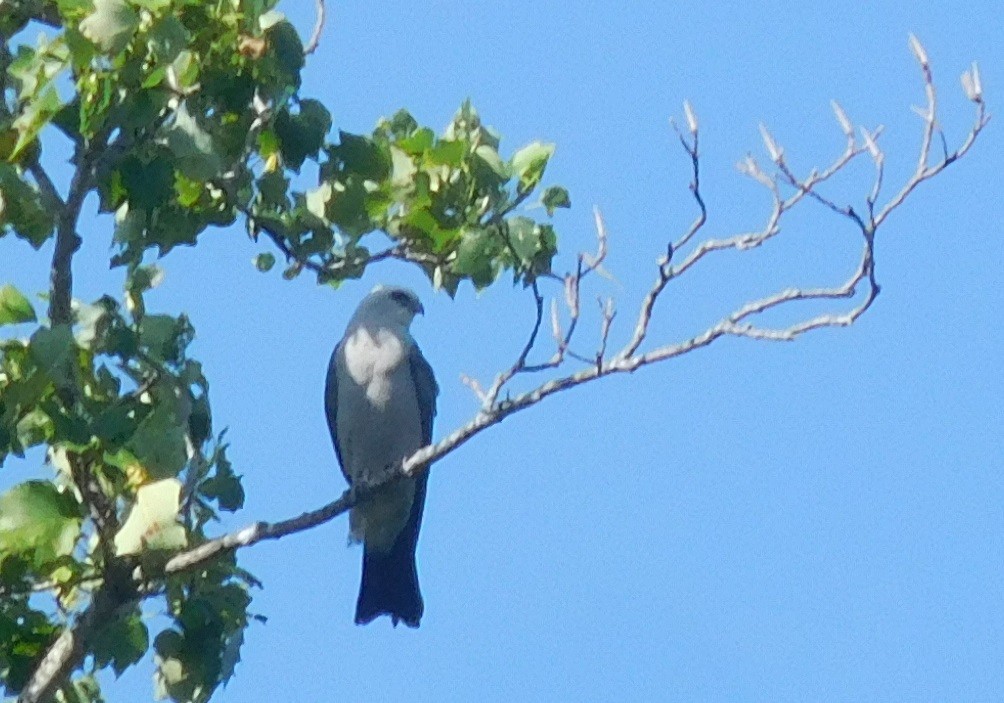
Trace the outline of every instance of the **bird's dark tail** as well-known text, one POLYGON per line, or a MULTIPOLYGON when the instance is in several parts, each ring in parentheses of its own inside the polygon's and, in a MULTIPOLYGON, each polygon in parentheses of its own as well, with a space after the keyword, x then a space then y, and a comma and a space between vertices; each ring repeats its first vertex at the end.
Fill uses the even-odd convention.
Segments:
POLYGON ((416 481, 415 493, 409 520, 396 539, 390 551, 384 552, 364 548, 362 576, 355 617, 355 624, 366 624, 382 614, 390 614, 394 627, 402 620, 407 626, 415 628, 419 626, 424 607, 418 581, 415 554, 426 494, 427 473, 423 473, 416 481))

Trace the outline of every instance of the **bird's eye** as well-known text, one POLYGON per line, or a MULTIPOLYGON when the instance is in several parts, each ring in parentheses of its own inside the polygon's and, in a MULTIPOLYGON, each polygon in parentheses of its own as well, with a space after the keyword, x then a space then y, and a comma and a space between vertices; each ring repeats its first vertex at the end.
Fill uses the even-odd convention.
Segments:
POLYGON ((408 295, 401 291, 394 291, 390 297, 396 302, 401 305, 406 307, 410 307, 411 302, 408 295))

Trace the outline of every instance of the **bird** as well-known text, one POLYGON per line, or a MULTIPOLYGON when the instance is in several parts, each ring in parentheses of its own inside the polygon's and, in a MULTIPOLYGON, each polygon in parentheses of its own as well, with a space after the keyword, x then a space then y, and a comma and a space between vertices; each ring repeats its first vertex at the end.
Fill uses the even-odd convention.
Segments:
MULTIPOLYGON (((415 292, 402 287, 378 286, 359 303, 330 359, 325 388, 325 412, 338 462, 350 486, 357 483, 372 484, 399 469, 403 460, 432 441, 432 429, 439 389, 432 369, 409 331, 415 316, 425 311, 415 292)), ((418 628, 424 609, 416 566, 416 547, 424 510, 428 473, 424 471, 418 476, 400 478, 382 489, 370 499, 351 508, 349 541, 363 544, 362 576, 355 614, 355 624, 366 624, 383 614, 389 615, 395 628, 400 620, 409 627, 418 628)))

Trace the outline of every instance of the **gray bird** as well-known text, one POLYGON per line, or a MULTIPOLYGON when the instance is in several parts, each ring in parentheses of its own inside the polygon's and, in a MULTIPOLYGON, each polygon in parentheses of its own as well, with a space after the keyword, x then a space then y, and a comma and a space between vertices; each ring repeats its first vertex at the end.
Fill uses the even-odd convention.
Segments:
MULTIPOLYGON (((414 292, 403 288, 378 286, 360 302, 330 360, 325 391, 325 411, 338 461, 349 484, 374 482, 399 468, 402 460, 431 441, 438 389, 432 370, 408 330, 415 315, 425 311, 414 292)), ((404 478, 388 486, 370 500, 353 508, 350 514, 350 541, 364 543, 362 576, 355 617, 356 624, 365 624, 382 614, 389 614, 395 627, 400 620, 410 627, 418 627, 424 608, 418 582, 415 555, 426 493, 427 471, 416 478, 404 478)))

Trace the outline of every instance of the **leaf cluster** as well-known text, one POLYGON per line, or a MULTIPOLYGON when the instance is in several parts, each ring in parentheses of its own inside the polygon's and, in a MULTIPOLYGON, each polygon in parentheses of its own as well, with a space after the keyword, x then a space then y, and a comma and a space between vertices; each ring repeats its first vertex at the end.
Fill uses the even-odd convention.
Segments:
MULTIPOLYGON (((245 499, 240 480, 227 458, 222 435, 214 436, 207 384, 200 365, 187 356, 195 332, 186 317, 146 313, 142 294, 161 277, 153 267, 139 267, 130 278, 123 305, 106 296, 90 305, 77 304, 75 325, 39 326, 28 338, 7 338, 0 342, 0 458, 45 444, 55 477, 19 483, 0 496, 0 633, 0 676, 7 691, 15 694, 62 622, 61 612, 70 612, 107 579, 112 562, 129 561, 153 570, 173 551, 205 541, 205 527, 221 511, 237 511, 245 499), (113 540, 101 532, 101 520, 116 526, 113 540), (102 499, 97 502, 80 487, 87 483, 102 499), (32 594, 49 594, 47 602, 32 594)), ((247 589, 255 581, 230 562, 168 584, 172 613, 189 612, 188 590, 232 601, 235 588, 242 592, 224 629, 215 632, 219 659, 233 646, 232 637, 246 622, 247 589)), ((148 651, 149 637, 138 607, 131 607, 101 627, 92 641, 92 672, 109 666, 118 674, 148 651)), ((0 326, 25 325, 36 318, 30 300, 11 286, 0 289, 0 326)), ((181 672, 192 684, 190 700, 204 700, 221 680, 222 668, 207 673, 181 672)), ((207 644, 192 634, 201 649, 198 659, 203 662, 207 644)))
POLYGON ((302 94, 303 42, 271 0, 0 0, 0 237, 11 235, 37 250, 56 236, 58 249, 76 241, 81 205, 91 193, 114 233, 110 265, 125 268, 123 295, 73 303, 72 319, 40 320, 29 297, 9 284, 0 288, 0 462, 44 449, 49 471, 44 478, 19 483, 0 495, 0 689, 16 695, 56 635, 109 593, 128 592, 87 641, 84 661, 54 695, 61 701, 100 701, 96 674, 107 667, 118 675, 153 648, 158 694, 179 701, 204 701, 232 674, 243 640, 254 577, 238 568, 231 553, 196 572, 163 577, 162 568, 171 554, 206 540, 205 528, 223 511, 238 511, 245 499, 239 476, 227 457, 223 432, 215 432, 204 369, 189 353, 195 330, 186 316, 147 312, 145 295, 163 276, 153 261, 181 245, 196 245, 204 232, 243 221, 257 251, 255 266, 265 272, 284 259, 283 276, 290 280, 306 270, 332 287, 389 258, 413 263, 450 296, 467 280, 479 290, 505 275, 525 286, 550 273, 558 239, 549 218, 571 203, 565 188, 541 184, 555 146, 536 141, 504 156, 498 136, 467 101, 441 133, 422 125, 403 109, 364 135, 334 129, 334 119, 323 103, 302 94), (58 185, 45 173, 42 157, 58 139, 70 143, 74 177, 58 185), (153 634, 141 603, 162 596, 171 625, 153 634), (151 582, 122 584, 122 574, 155 574, 151 582))

